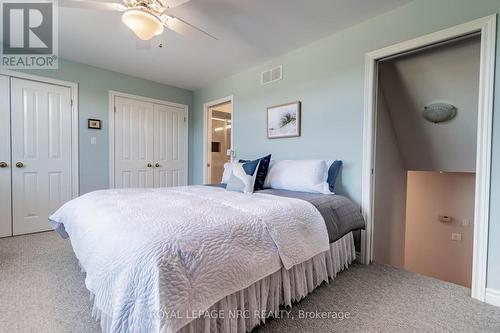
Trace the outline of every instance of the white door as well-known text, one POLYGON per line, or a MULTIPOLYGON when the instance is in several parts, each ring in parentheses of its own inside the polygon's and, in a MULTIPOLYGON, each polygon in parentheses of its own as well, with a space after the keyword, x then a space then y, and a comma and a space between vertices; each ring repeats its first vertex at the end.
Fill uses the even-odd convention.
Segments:
POLYGON ((185 142, 186 126, 186 120, 187 114, 183 108, 165 105, 154 104, 154 116, 155 130, 154 149, 155 153, 154 176, 154 187, 161 187, 180 186, 187 185, 186 162, 185 150, 187 142, 185 142))
POLYGON ((162 187, 187 185, 186 155, 186 120, 187 114, 185 109, 179 107, 154 103, 138 99, 115 96, 114 106, 114 188, 131 188, 162 187))
POLYGON ((11 183, 10 140, 10 109, 9 92, 10 88, 9 77, 0 75, 0 237, 12 236, 11 203, 11 183))
POLYGON ((71 119, 71 88, 26 80, 11 78, 11 94, 12 180, 13 230, 13 235, 42 231, 51 229, 47 218, 64 203, 72 198, 71 139, 72 124, 71 119))
POLYGON ((153 187, 154 183, 153 169, 154 157, 154 149, 153 145, 154 135, 154 111, 153 104, 133 99, 119 97, 115 97, 115 120, 114 122, 115 130, 114 134, 115 138, 115 159, 114 182, 116 188, 128 188, 133 187, 138 188, 153 187))

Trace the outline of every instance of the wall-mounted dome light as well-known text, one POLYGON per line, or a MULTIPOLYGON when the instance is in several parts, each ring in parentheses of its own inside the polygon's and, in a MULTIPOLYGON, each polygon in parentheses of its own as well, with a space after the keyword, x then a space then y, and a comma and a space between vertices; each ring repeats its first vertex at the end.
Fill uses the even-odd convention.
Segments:
POLYGON ((451 120, 456 116, 457 111, 456 107, 448 103, 443 103, 437 102, 439 103, 433 103, 428 105, 424 107, 423 116, 426 120, 435 123, 439 123, 451 120))

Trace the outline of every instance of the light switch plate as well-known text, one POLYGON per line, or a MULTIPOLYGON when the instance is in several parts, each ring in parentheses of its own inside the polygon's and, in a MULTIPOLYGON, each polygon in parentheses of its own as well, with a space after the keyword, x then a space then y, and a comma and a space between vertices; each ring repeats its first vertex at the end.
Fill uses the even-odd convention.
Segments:
POLYGON ((461 241, 462 239, 462 234, 460 233, 452 233, 451 239, 454 241, 461 241))
POLYGON ((96 137, 91 137, 90 140, 91 145, 96 145, 97 142, 96 137))

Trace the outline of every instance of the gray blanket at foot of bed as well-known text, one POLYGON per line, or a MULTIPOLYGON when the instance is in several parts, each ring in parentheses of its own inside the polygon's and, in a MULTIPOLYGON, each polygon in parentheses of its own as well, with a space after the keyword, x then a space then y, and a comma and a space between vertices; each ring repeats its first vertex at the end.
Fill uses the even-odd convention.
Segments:
MULTIPOLYGON (((350 232, 365 228, 365 221, 358 207, 352 201, 345 197, 339 195, 310 193, 273 189, 264 189, 255 193, 262 193, 285 197, 295 198, 307 201, 317 208, 324 219, 327 229, 330 243, 334 242, 350 232)), ((225 187, 225 184, 218 184, 209 186, 225 187)), ((359 244, 355 247, 358 249, 359 244)))
POLYGON ((307 201, 314 205, 324 218, 328 232, 330 244, 331 243, 339 239, 348 233, 355 230, 365 228, 365 223, 363 217, 358 207, 350 200, 343 196, 328 194, 320 194, 271 189, 267 189, 257 192, 259 193, 264 193, 278 196, 295 198, 307 201))

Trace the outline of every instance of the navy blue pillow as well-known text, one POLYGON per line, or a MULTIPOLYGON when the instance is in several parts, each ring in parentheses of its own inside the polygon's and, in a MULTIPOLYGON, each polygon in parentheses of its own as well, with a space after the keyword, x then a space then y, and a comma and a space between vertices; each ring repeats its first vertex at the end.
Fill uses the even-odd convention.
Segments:
MULTIPOLYGON (((268 155, 259 159, 260 163, 258 169, 257 168, 257 173, 255 181, 254 190, 255 191, 263 190, 264 188, 264 182, 268 172, 269 166, 271 159, 271 154, 268 155)), ((239 162, 242 163, 248 162, 251 160, 241 160, 240 158, 239 162)))
POLYGON ((254 173, 257 166, 259 162, 259 160, 254 160, 256 161, 249 161, 241 162, 240 160, 240 163, 244 163, 242 166, 242 167, 246 174, 252 176, 254 173))
POLYGON ((328 176, 327 181, 329 185, 329 190, 334 193, 334 188, 336 179, 339 173, 343 163, 341 160, 335 160, 330 167, 328 171, 328 176))

